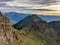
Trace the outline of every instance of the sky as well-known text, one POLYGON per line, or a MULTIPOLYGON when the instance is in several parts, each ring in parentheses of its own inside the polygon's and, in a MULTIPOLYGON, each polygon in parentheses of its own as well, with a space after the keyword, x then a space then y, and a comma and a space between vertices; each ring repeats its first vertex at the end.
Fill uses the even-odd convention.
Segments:
POLYGON ((0 0, 0 11, 3 12, 14 12, 25 13, 34 14, 38 14, 49 15, 60 16, 60 0, 0 0))

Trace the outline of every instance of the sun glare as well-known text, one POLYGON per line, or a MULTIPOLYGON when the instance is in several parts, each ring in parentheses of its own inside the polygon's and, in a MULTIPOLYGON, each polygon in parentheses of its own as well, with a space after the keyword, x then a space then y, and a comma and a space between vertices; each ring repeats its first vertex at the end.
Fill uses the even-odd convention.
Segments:
POLYGON ((60 11, 60 4, 55 4, 57 5, 51 5, 43 8, 47 9, 54 10, 60 11))
POLYGON ((52 8, 56 10, 60 10, 60 4, 55 5, 49 6, 52 8))
POLYGON ((60 4, 59 4, 57 5, 56 6, 57 10, 60 10, 60 4))

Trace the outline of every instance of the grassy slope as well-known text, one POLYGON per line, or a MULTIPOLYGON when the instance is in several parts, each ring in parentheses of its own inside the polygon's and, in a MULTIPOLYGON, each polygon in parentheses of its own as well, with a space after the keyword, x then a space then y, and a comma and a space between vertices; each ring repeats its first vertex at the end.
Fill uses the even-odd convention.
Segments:
POLYGON ((48 27, 44 33, 42 33, 37 30, 38 31, 34 31, 33 28, 31 32, 28 33, 30 34, 25 33, 25 30, 24 32, 25 29, 21 30, 21 31, 13 29, 12 32, 13 30, 14 34, 15 41, 9 44, 10 45, 58 45, 56 41, 57 38, 54 31, 52 30, 54 29, 50 29, 48 27), (48 31, 49 30, 51 31, 48 31))
POLYGON ((25 34, 21 34, 23 33, 16 30, 13 31, 17 34, 16 35, 14 35, 18 37, 18 41, 16 38, 15 42, 10 43, 9 45, 46 45, 41 41, 43 40, 40 40, 32 39, 30 35, 30 37, 28 36, 23 35, 25 34))

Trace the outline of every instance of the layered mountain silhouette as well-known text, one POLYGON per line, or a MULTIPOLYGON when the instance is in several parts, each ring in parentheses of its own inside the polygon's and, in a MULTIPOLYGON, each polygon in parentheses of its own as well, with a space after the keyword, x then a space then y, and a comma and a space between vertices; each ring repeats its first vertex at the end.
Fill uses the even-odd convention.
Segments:
POLYGON ((2 14, 10 20, 11 24, 15 24, 16 23, 25 17, 31 14, 25 14, 13 12, 9 12, 4 14, 2 14), (22 15, 24 16, 21 16, 22 15), (18 18, 17 19, 17 17, 18 17, 18 18))
POLYGON ((53 25, 50 23, 51 24, 48 23, 43 20, 37 16, 35 15, 31 15, 26 17, 17 23, 12 26, 11 27, 10 22, 8 18, 4 17, 1 13, 0 11, 0 45, 56 45, 60 45, 59 42, 60 44, 60 41, 57 35, 57 33, 55 29, 51 26, 50 25, 50 24, 53 25))
MULTIPOLYGON (((11 23, 11 25, 13 25, 18 22, 25 18, 26 17, 30 15, 33 15, 31 14, 27 14, 14 12, 10 12, 2 14, 9 19, 11 23), (18 18, 17 19, 17 17, 18 17, 18 18)), ((38 15, 37 13, 37 16, 44 20, 48 22, 60 20, 60 16, 53 16, 41 15, 42 14, 38 15)))

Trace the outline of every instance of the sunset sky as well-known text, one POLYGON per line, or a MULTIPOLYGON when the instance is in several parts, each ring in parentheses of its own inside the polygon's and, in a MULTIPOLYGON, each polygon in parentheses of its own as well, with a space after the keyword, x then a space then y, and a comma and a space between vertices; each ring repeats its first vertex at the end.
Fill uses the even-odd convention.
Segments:
POLYGON ((49 15, 53 15, 60 16, 60 0, 0 0, 0 11, 5 12, 14 12, 25 13, 34 14, 38 14, 49 15))

